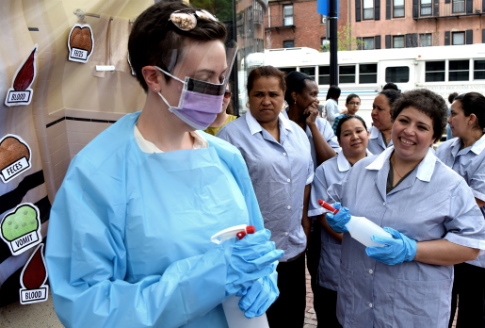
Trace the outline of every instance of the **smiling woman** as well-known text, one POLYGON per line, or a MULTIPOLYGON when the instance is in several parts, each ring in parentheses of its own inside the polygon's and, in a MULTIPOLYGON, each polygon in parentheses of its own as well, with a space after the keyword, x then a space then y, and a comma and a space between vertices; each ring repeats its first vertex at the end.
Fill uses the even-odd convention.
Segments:
POLYGON ((340 268, 340 282, 337 295, 337 316, 342 326, 349 326, 359 321, 359 327, 446 327, 449 319, 454 264, 475 259, 481 249, 485 249, 485 226, 483 217, 466 182, 437 158, 430 146, 442 133, 446 124, 447 109, 444 100, 438 95, 428 90, 420 89, 407 92, 394 102, 390 113, 393 121, 392 144, 378 156, 365 158, 356 163, 343 181, 333 184, 328 190, 329 197, 336 202, 341 202, 349 212, 341 211, 335 215, 327 215, 327 222, 333 230, 342 232, 341 226, 353 216, 365 217, 384 228, 392 237, 372 236, 373 241, 387 247, 365 247, 354 240, 345 232, 342 241, 340 268), (354 302, 353 294, 370 302, 354 302), (364 277, 362 272, 370 272, 372 279, 364 277))

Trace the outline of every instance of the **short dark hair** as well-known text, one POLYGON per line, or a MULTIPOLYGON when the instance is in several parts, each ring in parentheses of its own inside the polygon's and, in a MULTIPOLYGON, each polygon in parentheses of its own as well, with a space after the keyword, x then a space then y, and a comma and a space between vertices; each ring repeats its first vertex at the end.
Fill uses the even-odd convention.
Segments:
POLYGON ((345 122, 351 119, 355 119, 354 118, 359 120, 362 122, 365 129, 366 130, 367 130, 367 126, 363 118, 357 115, 347 115, 340 119, 340 120, 337 125, 336 132, 337 139, 340 141, 340 137, 342 126, 345 122))
POLYGON ((338 99, 340 97, 341 91, 341 89, 337 86, 334 85, 330 86, 327 93, 326 100, 327 100, 330 98, 334 99, 338 99))
POLYGON ((253 69, 250 73, 248 77, 247 87, 248 97, 253 87, 254 81, 262 77, 274 77, 278 79, 281 90, 285 93, 286 89, 285 74, 281 71, 274 67, 269 65, 267 66, 263 66, 253 69))
POLYGON ((416 89, 403 93, 401 97, 394 102, 391 108, 391 119, 393 123, 403 109, 413 107, 430 117, 433 123, 433 137, 436 141, 440 139, 446 126, 447 120, 447 106, 445 100, 439 95, 427 89, 416 89))
POLYGON ((400 92, 390 89, 380 91, 378 95, 384 95, 388 100, 390 106, 398 99, 400 98, 402 94, 400 92))
POLYGON ((470 92, 463 94, 459 95, 454 98, 454 101, 460 101, 465 116, 470 116, 471 114, 475 114, 478 120, 478 124, 483 131, 485 128, 485 97, 481 94, 477 92, 470 92))
POLYGON ((451 104, 458 95, 458 93, 456 92, 452 92, 454 93, 450 93, 448 97, 448 102, 451 104))
POLYGON ((306 86, 306 81, 304 80, 308 80, 313 81, 309 75, 296 71, 292 71, 286 75, 286 86, 287 88, 285 94, 285 100, 289 106, 293 103, 293 99, 291 95, 292 92, 301 93, 306 86))
POLYGON ((390 82, 385 85, 384 84, 383 91, 386 90, 394 90, 400 92, 400 91, 397 85, 391 82, 390 82))
MULTIPOLYGON (((197 18, 197 23, 196 27, 189 31, 184 31, 176 27, 169 19, 171 14, 177 10, 182 10, 183 12, 194 13, 196 9, 187 4, 179 1, 171 2, 162 1, 153 5, 140 14, 134 23, 129 38, 128 47, 130 62, 138 80, 146 93, 148 89, 142 73, 142 68, 148 65, 152 65, 157 66, 167 71, 171 72, 176 64, 183 56, 183 51, 177 53, 174 59, 172 55, 171 49, 182 49, 189 41, 205 41, 220 40, 224 43, 227 33, 224 24, 220 22, 201 18, 197 18)), ((168 80, 168 76, 164 77, 168 80)))
POLYGON ((352 93, 348 95, 346 99, 346 104, 349 104, 351 100, 351 99, 356 97, 360 99, 360 98, 357 94, 353 93, 352 93))

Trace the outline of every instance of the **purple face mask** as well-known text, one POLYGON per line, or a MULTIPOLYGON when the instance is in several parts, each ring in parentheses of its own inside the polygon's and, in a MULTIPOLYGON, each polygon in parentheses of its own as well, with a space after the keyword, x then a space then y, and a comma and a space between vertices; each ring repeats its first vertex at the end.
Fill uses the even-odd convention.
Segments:
POLYGON ((195 129, 204 130, 215 120, 217 114, 221 112, 225 88, 225 84, 215 84, 186 77, 184 82, 181 80, 160 68, 155 66, 160 71, 185 85, 181 94, 178 107, 175 107, 170 105, 160 92, 158 94, 168 107, 170 111, 186 123, 195 129))

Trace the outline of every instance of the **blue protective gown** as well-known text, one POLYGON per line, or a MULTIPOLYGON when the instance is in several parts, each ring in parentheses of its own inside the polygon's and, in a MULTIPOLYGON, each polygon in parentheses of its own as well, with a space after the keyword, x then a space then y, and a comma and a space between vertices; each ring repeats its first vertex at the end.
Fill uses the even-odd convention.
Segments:
POLYGON ((228 254, 227 248, 233 240, 217 245, 210 242, 210 236, 224 229, 239 224, 254 224, 257 230, 263 229, 263 222, 244 160, 236 148, 220 139, 204 134, 210 148, 153 154, 143 153, 136 142, 133 132, 139 113, 127 115, 97 137, 74 158, 54 202, 51 214, 46 252, 46 259, 56 312, 65 326, 72 327, 228 327, 221 304, 225 297, 225 288, 228 254))

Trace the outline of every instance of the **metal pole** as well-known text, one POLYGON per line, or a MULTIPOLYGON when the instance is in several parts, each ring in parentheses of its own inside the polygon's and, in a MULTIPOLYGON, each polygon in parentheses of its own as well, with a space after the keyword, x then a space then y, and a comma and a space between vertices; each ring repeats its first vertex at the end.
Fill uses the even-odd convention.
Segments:
POLYGON ((337 56, 338 46, 337 21, 337 6, 338 0, 329 0, 329 14, 328 19, 330 22, 330 81, 330 85, 338 85, 338 60, 337 56))

